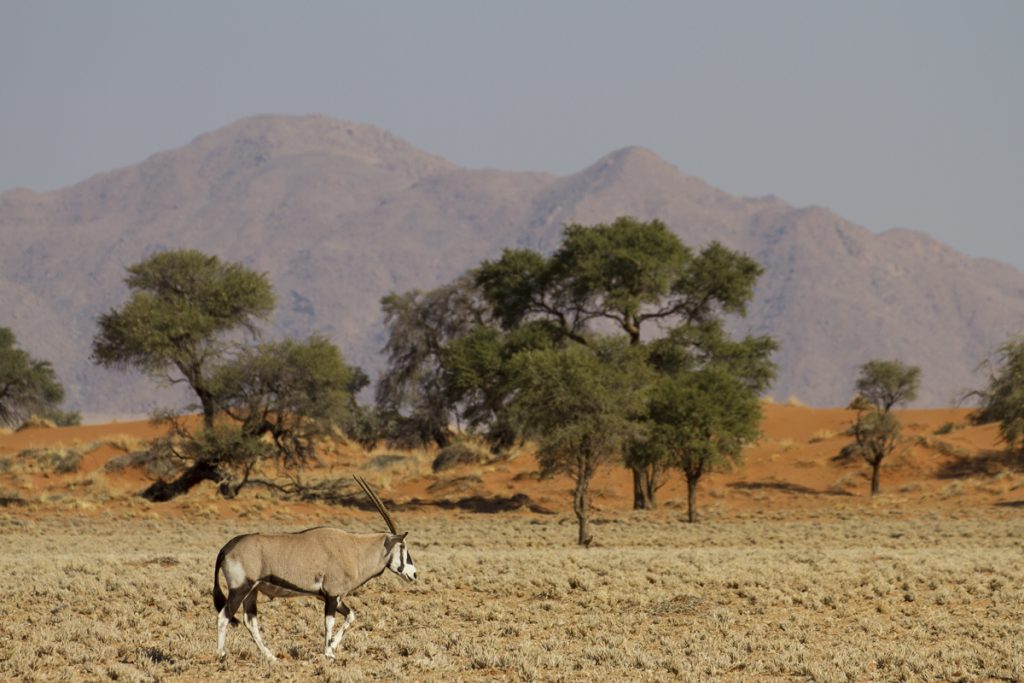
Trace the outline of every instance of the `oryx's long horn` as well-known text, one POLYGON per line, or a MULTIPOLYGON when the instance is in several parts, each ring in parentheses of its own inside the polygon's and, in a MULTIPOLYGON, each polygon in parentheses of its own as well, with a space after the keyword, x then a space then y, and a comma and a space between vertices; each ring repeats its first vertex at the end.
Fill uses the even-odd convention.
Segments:
POLYGON ((357 476, 352 476, 366 494, 383 518, 392 534, 399 534, 397 527, 392 518, 385 507, 382 502, 365 480, 357 476))

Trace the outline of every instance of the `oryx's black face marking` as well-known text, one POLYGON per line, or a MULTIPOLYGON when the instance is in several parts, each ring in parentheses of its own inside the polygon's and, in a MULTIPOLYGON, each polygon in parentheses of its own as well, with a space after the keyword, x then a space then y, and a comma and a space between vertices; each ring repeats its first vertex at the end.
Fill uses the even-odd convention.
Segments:
POLYGON ((414 581, 417 575, 417 571, 411 557, 405 538, 405 534, 388 539, 392 542, 388 564, 388 568, 408 581, 414 581))

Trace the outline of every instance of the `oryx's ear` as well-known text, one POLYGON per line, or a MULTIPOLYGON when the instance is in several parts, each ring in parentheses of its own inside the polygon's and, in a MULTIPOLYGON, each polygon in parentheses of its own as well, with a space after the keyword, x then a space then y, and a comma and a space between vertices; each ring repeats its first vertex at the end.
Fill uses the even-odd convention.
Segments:
POLYGON ((385 547, 386 551, 390 552, 393 547, 399 543, 405 540, 408 532, 404 532, 396 535, 389 535, 385 540, 385 547))

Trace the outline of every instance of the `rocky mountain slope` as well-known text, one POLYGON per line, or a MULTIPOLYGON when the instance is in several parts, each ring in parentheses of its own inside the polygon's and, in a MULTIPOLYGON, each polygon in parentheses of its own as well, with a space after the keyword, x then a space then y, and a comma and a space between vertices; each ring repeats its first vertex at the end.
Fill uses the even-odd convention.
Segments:
POLYGON ((347 358, 374 375, 382 366, 383 326, 378 300, 387 292, 433 288, 510 246, 552 250, 565 222, 600 223, 622 215, 662 219, 688 244, 699 246, 714 238, 755 257, 766 268, 748 317, 733 324, 737 331, 773 334, 781 343, 775 397, 795 396, 815 405, 841 405, 849 401, 857 365, 872 357, 898 358, 923 367, 922 405, 948 405, 962 389, 979 385, 975 366, 1024 322, 1024 274, 1010 266, 986 259, 972 259, 920 233, 900 229, 877 235, 822 208, 794 208, 778 198, 736 198, 680 171, 645 148, 619 149, 572 176, 465 169, 416 148, 377 128, 320 117, 259 117, 247 118, 131 167, 97 175, 74 186, 42 194, 20 189, 0 194, 0 324, 13 328, 22 346, 38 357, 51 359, 69 390, 70 404, 91 414, 141 414, 174 398, 145 378, 93 368, 88 357, 97 315, 125 301, 124 267, 164 248, 197 248, 269 273, 280 301, 270 334, 324 333, 340 344, 347 358))

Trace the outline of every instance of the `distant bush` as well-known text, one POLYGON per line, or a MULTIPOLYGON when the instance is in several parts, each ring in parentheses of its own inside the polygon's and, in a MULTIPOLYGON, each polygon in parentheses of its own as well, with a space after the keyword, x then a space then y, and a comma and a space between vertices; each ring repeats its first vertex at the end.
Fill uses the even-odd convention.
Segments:
POLYGON ((822 429, 815 432, 809 439, 809 443, 816 443, 834 438, 837 435, 834 431, 826 429, 822 429))
POLYGON ((132 453, 140 450, 143 446, 143 442, 132 436, 122 433, 106 439, 106 443, 113 447, 126 453, 132 453))
POLYGON ((23 450, 18 456, 21 461, 30 465, 43 472, 53 472, 59 474, 67 474, 75 472, 80 468, 83 452, 77 449, 49 448, 23 450))
POLYGON ((917 445, 934 451, 942 455, 949 457, 965 457, 969 455, 969 452, 950 443, 937 439, 932 439, 925 436, 918 436, 915 441, 917 445))
POLYGON ((934 435, 945 435, 958 430, 964 429, 966 425, 960 424, 959 425, 952 422, 947 422, 934 431, 934 435))
POLYGON ((437 472, 452 468, 459 465, 470 464, 478 464, 482 462, 484 458, 483 453, 465 442, 460 441, 440 450, 432 464, 432 471, 437 472))
POLYGON ((113 473, 120 472, 130 468, 142 468, 148 478, 155 480, 172 476, 180 472, 181 465, 179 461, 172 456, 166 448, 157 447, 146 450, 128 452, 110 459, 104 466, 105 471, 113 473))
POLYGON ((56 427, 56 423, 52 420, 38 415, 33 415, 26 418, 18 428, 18 431, 37 428, 52 428, 56 427))
POLYGON ((43 414, 43 417, 53 422, 58 427, 79 426, 81 423, 81 414, 77 411, 62 411, 57 409, 53 409, 43 414))

